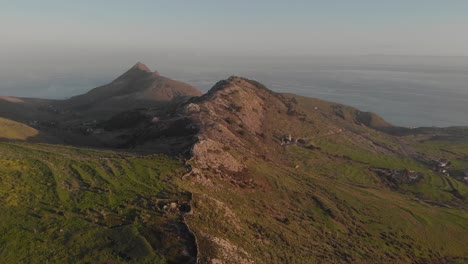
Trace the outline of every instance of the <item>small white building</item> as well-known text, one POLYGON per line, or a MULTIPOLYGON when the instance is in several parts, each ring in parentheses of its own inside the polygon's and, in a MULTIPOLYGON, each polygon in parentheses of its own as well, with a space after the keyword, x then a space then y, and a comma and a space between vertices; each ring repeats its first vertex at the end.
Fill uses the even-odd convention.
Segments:
POLYGON ((439 162, 439 166, 442 167, 447 167, 449 165, 449 161, 447 160, 440 160, 439 162))

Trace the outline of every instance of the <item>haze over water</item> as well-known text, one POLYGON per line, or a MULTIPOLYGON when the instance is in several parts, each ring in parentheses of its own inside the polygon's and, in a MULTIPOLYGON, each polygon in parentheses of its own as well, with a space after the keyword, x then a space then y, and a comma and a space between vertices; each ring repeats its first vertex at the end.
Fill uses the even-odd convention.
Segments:
POLYGON ((26 73, 19 75, 10 74, 6 67, 1 73, 0 91, 2 95, 50 98, 64 98, 83 93, 95 87, 110 82, 136 62, 135 58, 139 58, 153 70, 158 70, 162 75, 191 84, 203 91, 207 91, 218 81, 233 75, 247 77, 258 81, 275 91, 315 97, 356 107, 364 111, 370 111, 380 114, 388 121, 396 125, 413 127, 422 126, 468 126, 468 57, 388 56, 308 57, 238 57, 174 56, 135 56, 129 55, 100 60, 93 57, 97 61, 82 59, 71 62, 63 61, 53 63, 54 67, 49 68, 45 67, 39 69, 40 60, 26 64, 14 64, 24 68, 24 72, 11 66, 7 68, 13 72, 26 73))

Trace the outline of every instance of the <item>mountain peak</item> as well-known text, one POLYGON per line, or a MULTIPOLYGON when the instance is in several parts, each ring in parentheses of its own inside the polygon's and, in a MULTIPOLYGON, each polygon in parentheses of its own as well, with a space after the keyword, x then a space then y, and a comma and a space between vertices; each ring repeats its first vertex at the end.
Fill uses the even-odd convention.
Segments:
POLYGON ((137 62, 137 63, 124 73, 114 80, 114 82, 119 81, 121 81, 127 79, 138 79, 142 77, 142 76, 146 76, 150 74, 155 74, 157 77, 160 74, 156 72, 154 73, 144 64, 140 62, 137 62))
POLYGON ((274 93, 259 82, 242 77, 236 76, 232 76, 225 80, 222 80, 217 83, 207 92, 206 96, 210 96, 220 91, 227 89, 245 89, 249 90, 250 94, 252 92, 261 91, 265 91, 269 93, 274 93))
POLYGON ((78 109, 85 107, 89 109, 94 107, 98 111, 102 111, 99 109, 111 109, 108 111, 115 111, 115 109, 122 109, 127 110, 133 107, 142 107, 142 103, 149 105, 154 105, 154 102, 168 102, 177 99, 182 99, 190 97, 200 96, 203 94, 194 87, 185 83, 176 81, 160 75, 156 72, 151 71, 145 64, 138 62, 128 70, 110 83, 93 89, 89 91, 85 94, 76 96, 67 101, 67 107, 78 109))
POLYGON ((130 69, 135 69, 140 70, 146 72, 151 72, 151 70, 144 64, 140 62, 138 62, 130 69))

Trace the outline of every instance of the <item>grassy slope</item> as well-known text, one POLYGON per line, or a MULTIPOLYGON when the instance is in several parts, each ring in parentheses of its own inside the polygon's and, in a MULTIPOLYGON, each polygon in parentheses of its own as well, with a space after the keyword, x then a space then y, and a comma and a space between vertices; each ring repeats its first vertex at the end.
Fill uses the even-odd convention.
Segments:
POLYGON ((163 156, 140 157, 127 154, 34 144, 24 144, 0 143, 0 235, 0 263, 115 263, 125 262, 146 263, 163 263, 167 261, 183 261, 189 259, 181 254, 188 242, 177 233, 181 222, 179 214, 172 214, 160 209, 160 204, 166 201, 185 201, 190 198, 171 183, 171 178, 185 172, 179 162, 163 156))
POLYGON ((37 136, 39 132, 35 129, 28 126, 8 119, 2 118, 0 116, 0 138, 4 139, 13 140, 26 140, 31 137, 37 136))
MULTIPOLYGON (((410 193, 405 194, 386 189, 381 183, 377 176, 370 173, 366 167, 355 163, 330 159, 293 147, 287 151, 304 167, 298 169, 290 168, 279 168, 263 162, 251 163, 252 175, 258 182, 268 182, 269 187, 262 190, 248 191, 231 188, 225 183, 217 183, 225 186, 221 189, 189 186, 195 194, 194 205, 195 215, 188 221, 194 228, 201 243, 201 254, 213 255, 214 246, 208 239, 204 239, 206 235, 222 237, 247 251, 250 258, 266 263, 296 262, 300 263, 353 261, 362 262, 371 259, 377 263, 427 261, 441 262, 445 260, 454 260, 468 256, 468 252, 465 245, 468 241, 468 214, 466 209, 437 207, 416 199, 414 194, 410 193)), ((446 192, 439 189, 439 182, 429 187, 441 199, 453 199, 442 195, 446 192)), ((421 191, 415 188, 415 193, 421 191)))

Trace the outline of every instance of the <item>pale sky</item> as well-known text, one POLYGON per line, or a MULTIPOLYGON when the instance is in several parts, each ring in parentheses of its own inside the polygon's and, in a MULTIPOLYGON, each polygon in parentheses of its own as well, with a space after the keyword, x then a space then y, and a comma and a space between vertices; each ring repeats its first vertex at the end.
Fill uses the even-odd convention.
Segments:
POLYGON ((137 49, 141 51, 180 52, 207 54, 280 55, 370 54, 468 55, 468 35, 465 30, 468 23, 468 0, 441 1, 437 0, 340 0, 291 0, 287 1, 269 0, 243 0, 231 1, 209 0, 190 1, 126 0, 82 0, 78 1, 62 0, 24 0, 6 1, 0 0, 0 49, 2 53, 33 55, 56 50, 79 53, 105 50, 130 51, 137 49))

